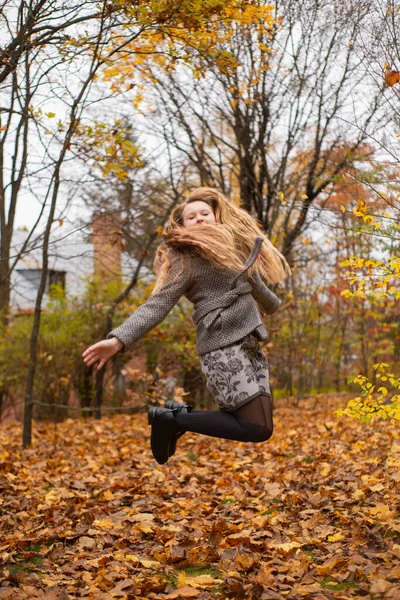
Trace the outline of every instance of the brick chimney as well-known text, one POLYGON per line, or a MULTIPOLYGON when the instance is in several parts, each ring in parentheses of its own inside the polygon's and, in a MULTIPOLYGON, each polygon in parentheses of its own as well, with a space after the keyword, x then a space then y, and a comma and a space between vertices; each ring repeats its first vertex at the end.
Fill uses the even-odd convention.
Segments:
POLYGON ((115 212, 111 213, 101 209, 93 214, 92 229, 93 256, 94 258, 94 271, 95 275, 100 281, 105 282, 120 280, 121 274, 122 234, 120 228, 120 216, 115 212))

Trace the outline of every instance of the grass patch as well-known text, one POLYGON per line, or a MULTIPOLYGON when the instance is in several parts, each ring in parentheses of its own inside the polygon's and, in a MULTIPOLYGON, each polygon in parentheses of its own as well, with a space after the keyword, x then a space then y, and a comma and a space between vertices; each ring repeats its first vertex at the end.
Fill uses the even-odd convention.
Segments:
POLYGON ((41 544, 35 543, 31 543, 25 548, 14 555, 15 563, 7 565, 9 570, 14 575, 20 571, 28 573, 34 573, 41 576, 44 574, 40 569, 46 557, 40 554, 42 549, 50 547, 52 543, 45 543, 41 544))
MULTIPOLYGON (((204 576, 206 575, 214 578, 222 579, 221 574, 217 568, 209 564, 187 564, 189 565, 184 565, 175 571, 175 573, 169 579, 172 585, 174 585, 177 589, 178 585, 178 575, 184 573, 186 577, 191 578, 193 577, 204 576)), ((217 594, 221 594, 224 588, 223 584, 218 584, 213 587, 207 587, 206 590, 209 593, 217 594)))
POLYGON ((34 573, 42 577, 44 574, 39 568, 42 564, 45 558, 41 556, 36 556, 26 559, 18 560, 18 556, 16 556, 16 563, 8 566, 9 571, 14 575, 21 571, 28 573, 34 573))
POLYGON ((193 453, 189 453, 188 455, 187 453, 187 459, 192 462, 196 462, 198 459, 197 455, 193 453))
POLYGON ((185 572, 188 577, 194 577, 202 575, 208 575, 215 578, 220 577, 220 572, 214 567, 209 564, 194 564, 192 565, 183 566, 180 570, 185 572))
POLYGON ((311 545, 304 545, 306 546, 302 546, 301 550, 308 556, 313 560, 315 559, 315 546, 311 545))
MULTIPOLYGON (((26 548, 25 552, 40 552, 41 548, 42 550, 42 545, 38 544, 32 544, 26 548)), ((50 544, 47 545, 48 546, 50 546, 50 544)), ((45 545, 46 547, 46 543, 45 545)))
POLYGON ((189 564, 180 566, 175 569, 172 573, 168 574, 167 578, 173 586, 177 587, 178 583, 178 574, 183 573, 188 577, 195 577, 203 575, 207 575, 214 578, 221 578, 221 575, 218 569, 208 563, 203 564, 199 563, 189 564))
POLYGON ((227 497, 220 500, 220 504, 230 505, 238 503, 236 499, 229 497, 227 497))
POLYGON ((388 530, 388 531, 385 532, 383 536, 385 539, 400 540, 400 532, 388 530))
POLYGON ((324 588, 332 590, 338 590, 338 591, 351 588, 351 589, 355 589, 358 587, 356 583, 352 582, 344 582, 338 583, 333 580, 332 580, 327 577, 325 577, 323 581, 320 584, 322 588, 324 588))
POLYGON ((269 509, 267 510, 266 510, 262 512, 261 511, 261 516, 270 515, 275 513, 276 511, 273 509, 269 509))

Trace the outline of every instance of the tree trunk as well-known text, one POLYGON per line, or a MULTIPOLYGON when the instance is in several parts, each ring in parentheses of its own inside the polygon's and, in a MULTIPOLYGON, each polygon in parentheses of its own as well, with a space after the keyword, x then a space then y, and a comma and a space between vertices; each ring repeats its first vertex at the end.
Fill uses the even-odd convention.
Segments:
POLYGON ((0 257, 0 317, 1 321, 4 326, 8 325, 10 298, 11 279, 10 274, 10 249, 12 229, 1 222, 1 238, 0 242, 1 246, 0 257))
POLYGON ((31 444, 32 436, 33 393, 34 389, 34 381, 36 368, 42 306, 43 297, 45 292, 48 272, 48 247, 52 224, 54 219, 55 210, 58 196, 59 182, 59 174, 60 165, 56 167, 55 181, 50 210, 44 236, 42 258, 42 270, 40 283, 35 304, 34 319, 30 341, 30 354, 26 384, 23 436, 23 447, 25 448, 31 444))
POLYGON ((95 399, 95 418, 100 421, 101 418, 101 410, 103 390, 103 386, 105 370, 105 365, 98 371, 97 369, 96 374, 95 399))

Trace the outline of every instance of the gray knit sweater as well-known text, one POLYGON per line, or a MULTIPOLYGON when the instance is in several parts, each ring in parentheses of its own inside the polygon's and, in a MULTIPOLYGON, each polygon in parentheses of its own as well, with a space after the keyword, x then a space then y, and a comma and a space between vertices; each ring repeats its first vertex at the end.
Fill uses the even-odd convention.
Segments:
POLYGON ((238 273, 227 269, 217 269, 201 256, 190 256, 174 250, 169 278, 159 292, 151 296, 147 302, 139 307, 127 320, 109 334, 107 338, 116 337, 125 344, 125 350, 163 321, 182 296, 186 297, 194 306, 193 320, 196 325, 196 352, 200 355, 234 343, 255 330, 261 340, 267 340, 268 336, 256 303, 256 300, 267 314, 275 313, 282 303, 257 274, 249 278, 246 273, 259 253, 263 239, 258 236, 242 272, 238 273))

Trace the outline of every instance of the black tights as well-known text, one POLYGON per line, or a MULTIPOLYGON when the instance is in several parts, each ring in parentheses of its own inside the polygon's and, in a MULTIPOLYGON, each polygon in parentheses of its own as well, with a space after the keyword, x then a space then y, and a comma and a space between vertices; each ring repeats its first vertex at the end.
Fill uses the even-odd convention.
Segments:
POLYGON ((219 410, 209 411, 203 411, 193 410, 188 413, 180 412, 176 413, 175 418, 179 425, 187 431, 226 439, 249 442, 260 442, 268 440, 271 436, 273 431, 273 427, 272 404, 270 396, 266 394, 261 394, 235 411, 229 412, 219 410))

